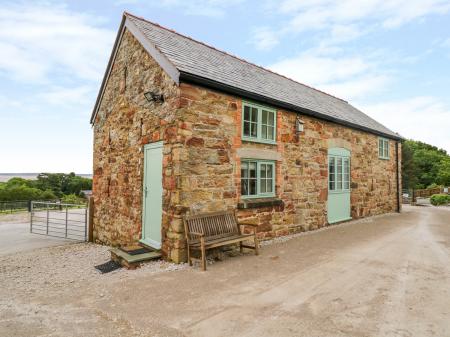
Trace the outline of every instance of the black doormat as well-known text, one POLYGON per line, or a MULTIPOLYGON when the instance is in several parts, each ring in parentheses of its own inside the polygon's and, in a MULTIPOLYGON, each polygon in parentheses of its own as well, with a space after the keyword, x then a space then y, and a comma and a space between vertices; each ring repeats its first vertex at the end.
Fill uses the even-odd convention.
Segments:
POLYGON ((132 249, 126 249, 129 247, 121 247, 120 249, 130 255, 136 255, 148 253, 154 251, 150 249, 145 247, 138 247, 134 246, 132 249))
POLYGON ((107 262, 106 263, 95 266, 96 269, 102 273, 102 274, 111 272, 118 269, 122 267, 120 264, 115 261, 111 260, 107 262))

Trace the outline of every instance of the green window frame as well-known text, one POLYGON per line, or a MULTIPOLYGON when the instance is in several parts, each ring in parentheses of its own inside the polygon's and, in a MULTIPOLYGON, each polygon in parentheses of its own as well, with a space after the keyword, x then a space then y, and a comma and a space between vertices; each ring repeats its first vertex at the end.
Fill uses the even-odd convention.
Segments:
POLYGON ((241 160, 241 198, 252 198, 271 197, 275 196, 275 190, 276 168, 274 161, 247 159, 241 160))
POLYGON ((277 111, 271 108, 257 104, 248 102, 243 102, 242 107, 242 139, 246 141, 260 142, 261 143, 276 144, 276 133, 277 111))
POLYGON ((382 159, 389 159, 390 157, 389 140, 385 138, 379 137, 378 140, 378 148, 379 158, 382 159))
POLYGON ((330 192, 334 192, 338 193, 344 191, 350 191, 350 158, 334 155, 328 155, 328 166, 329 170, 328 188, 330 192))

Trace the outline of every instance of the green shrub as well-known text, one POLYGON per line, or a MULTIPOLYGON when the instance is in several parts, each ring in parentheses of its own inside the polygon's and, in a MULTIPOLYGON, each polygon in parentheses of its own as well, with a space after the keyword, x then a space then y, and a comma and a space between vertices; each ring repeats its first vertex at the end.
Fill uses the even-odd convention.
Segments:
POLYGON ((434 194, 436 195, 432 195, 430 199, 432 205, 436 206, 441 205, 445 205, 449 203, 450 203, 450 195, 444 194, 434 194))
POLYGON ((430 189, 439 187, 439 185, 435 183, 430 184, 428 187, 427 185, 427 189, 430 189))
POLYGON ((80 204, 84 202, 84 200, 76 195, 74 194, 67 194, 69 195, 64 195, 61 199, 62 202, 68 204, 80 204))
POLYGON ((41 194, 41 199, 44 200, 53 200, 57 199, 56 195, 54 194, 52 190, 49 189, 44 191, 41 194))

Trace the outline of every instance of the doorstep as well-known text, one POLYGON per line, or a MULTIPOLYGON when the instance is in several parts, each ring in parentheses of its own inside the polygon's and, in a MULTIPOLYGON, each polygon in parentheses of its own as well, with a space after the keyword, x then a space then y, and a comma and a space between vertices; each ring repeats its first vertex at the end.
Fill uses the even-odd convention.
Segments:
POLYGON ((141 263, 152 260, 161 258, 162 255, 160 251, 156 250, 148 252, 137 254, 135 255, 129 254, 125 251, 119 248, 110 248, 111 255, 111 259, 119 263, 123 266, 128 269, 135 269, 140 266, 141 263))

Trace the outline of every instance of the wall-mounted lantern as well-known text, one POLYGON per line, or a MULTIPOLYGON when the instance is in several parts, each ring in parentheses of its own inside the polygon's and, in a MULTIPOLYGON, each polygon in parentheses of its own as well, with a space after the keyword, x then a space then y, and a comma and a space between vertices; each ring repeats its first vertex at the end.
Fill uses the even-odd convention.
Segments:
POLYGON ((152 102, 153 101, 159 103, 165 102, 164 101, 164 96, 161 94, 157 94, 153 92, 149 91, 144 93, 144 96, 148 102, 152 102))
POLYGON ((297 135, 304 131, 304 121, 299 118, 301 117, 297 116, 296 119, 295 126, 297 135))

